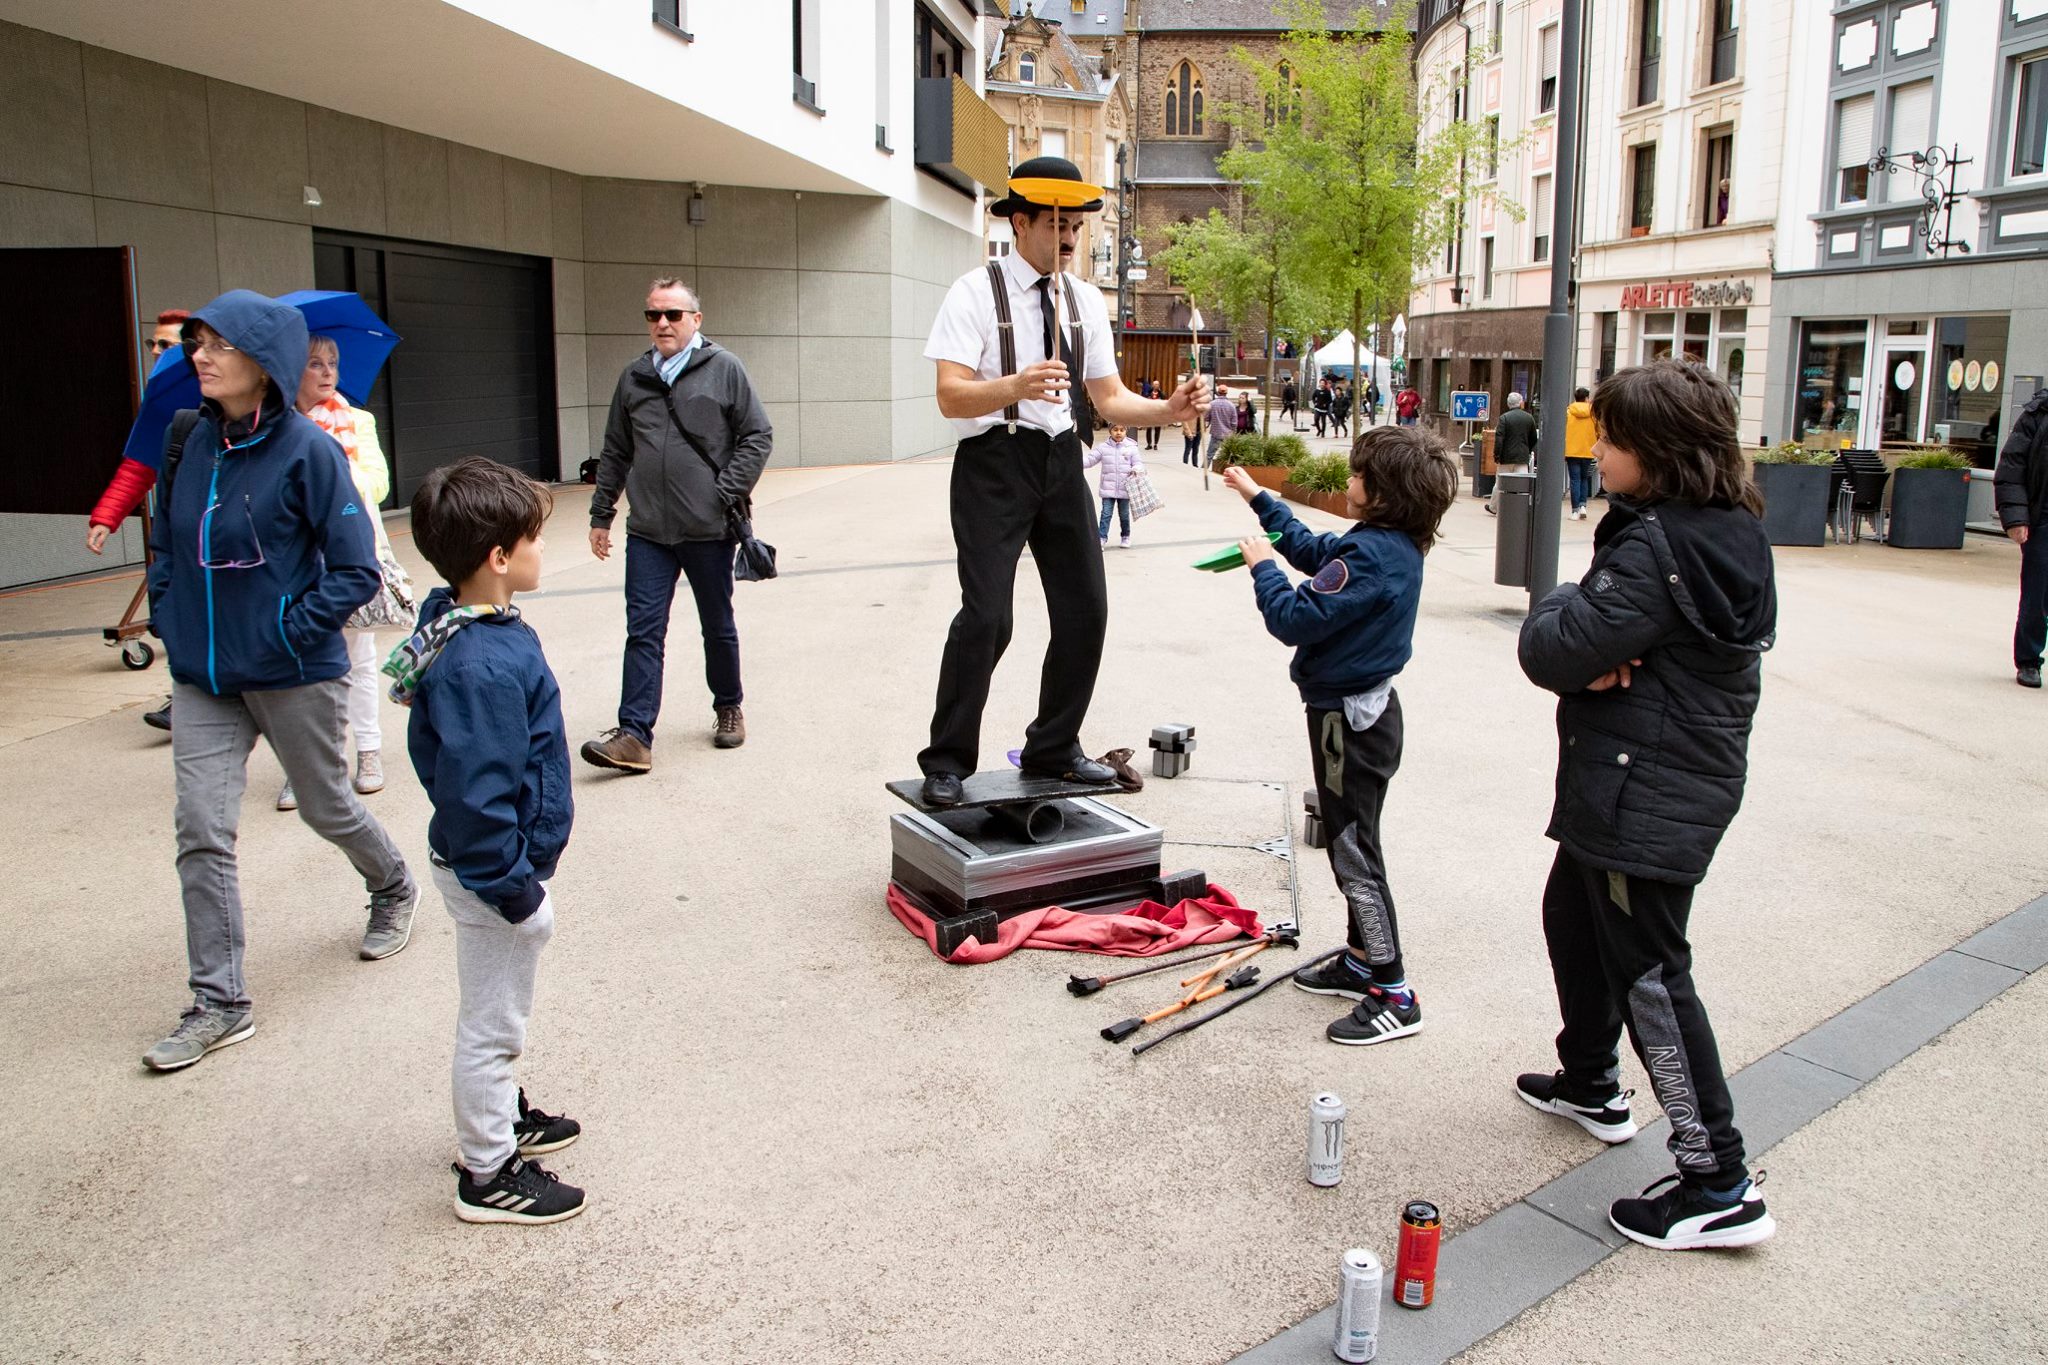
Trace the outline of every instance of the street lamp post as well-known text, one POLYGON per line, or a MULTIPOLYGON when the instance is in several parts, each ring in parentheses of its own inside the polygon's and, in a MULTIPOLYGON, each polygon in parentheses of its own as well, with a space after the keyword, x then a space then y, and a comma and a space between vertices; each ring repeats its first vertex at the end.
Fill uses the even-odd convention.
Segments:
POLYGON ((1554 213, 1552 232, 1550 305, 1544 323, 1543 419, 1539 446, 1530 547, 1529 600, 1532 607, 1556 586, 1561 532, 1560 506, 1565 482, 1564 458, 1566 417, 1575 378, 1576 338, 1572 314, 1571 278, 1576 252, 1576 179, 1581 112, 1580 53, 1583 0, 1566 0, 1561 17, 1559 83, 1555 130, 1554 213))
POLYGON ((1132 201, 1136 185, 1124 174, 1128 145, 1120 142, 1116 150, 1116 170, 1118 194, 1117 213, 1117 313, 1114 328, 1116 336, 1115 349, 1120 359, 1124 348, 1124 334, 1130 314, 1130 299, 1132 259, 1137 243, 1131 231, 1135 212, 1132 201))

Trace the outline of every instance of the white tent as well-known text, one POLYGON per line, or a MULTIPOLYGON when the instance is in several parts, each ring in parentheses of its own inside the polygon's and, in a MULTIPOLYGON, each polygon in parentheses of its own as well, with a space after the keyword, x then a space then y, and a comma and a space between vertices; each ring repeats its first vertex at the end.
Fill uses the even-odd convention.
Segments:
MULTIPOLYGON (((1318 374, 1344 378, 1351 377, 1353 358, 1354 335, 1345 328, 1333 339, 1315 352, 1314 361, 1318 374)), ((1384 400, 1393 393, 1390 366, 1385 358, 1375 355, 1370 349, 1361 347, 1359 353, 1374 381, 1379 385, 1384 400)))

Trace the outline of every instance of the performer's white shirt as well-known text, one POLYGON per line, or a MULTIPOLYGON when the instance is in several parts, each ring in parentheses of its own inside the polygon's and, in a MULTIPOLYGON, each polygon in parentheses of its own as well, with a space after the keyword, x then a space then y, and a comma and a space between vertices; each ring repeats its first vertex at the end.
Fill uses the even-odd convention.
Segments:
MULTIPOLYGON (((1001 345, 993 292, 985 265, 962 276, 952 285, 935 319, 924 354, 929 361, 952 361, 972 369, 978 379, 989 380, 1003 376, 1001 345)), ((1101 291, 1068 273, 1061 283, 1065 301, 1061 316, 1062 330, 1078 319, 1083 335, 1085 351, 1082 364, 1085 380, 1118 374, 1106 302, 1101 291)), ((1008 286, 1017 373, 1047 357, 1037 281, 1043 276, 1014 251, 1000 260, 1001 272, 1008 286)), ((1056 435, 1074 426, 1068 398, 1055 403, 1029 399, 1018 403, 1019 423, 1056 435)), ((989 413, 969 419, 950 419, 962 440, 1005 422, 1001 406, 989 413)))

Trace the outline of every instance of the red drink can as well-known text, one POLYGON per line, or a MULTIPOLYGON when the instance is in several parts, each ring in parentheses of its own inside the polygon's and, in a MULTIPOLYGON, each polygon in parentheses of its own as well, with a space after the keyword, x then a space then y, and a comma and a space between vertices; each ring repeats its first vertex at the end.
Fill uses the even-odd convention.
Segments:
POLYGON ((1418 1200, 1404 1205, 1400 1226, 1393 1297, 1396 1304, 1413 1309, 1425 1308, 1432 1303, 1441 1235, 1441 1218, 1438 1208, 1430 1202, 1418 1200))

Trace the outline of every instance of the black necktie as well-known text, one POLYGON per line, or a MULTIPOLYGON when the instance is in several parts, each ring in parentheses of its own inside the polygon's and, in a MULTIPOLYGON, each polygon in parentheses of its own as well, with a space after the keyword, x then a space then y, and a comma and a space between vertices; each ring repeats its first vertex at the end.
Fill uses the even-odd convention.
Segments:
POLYGON ((1051 276, 1039 278, 1035 286, 1040 296, 1042 324, 1043 355, 1049 359, 1057 359, 1070 364, 1064 337, 1059 337, 1059 344, 1056 345, 1055 303, 1050 290, 1051 276))

